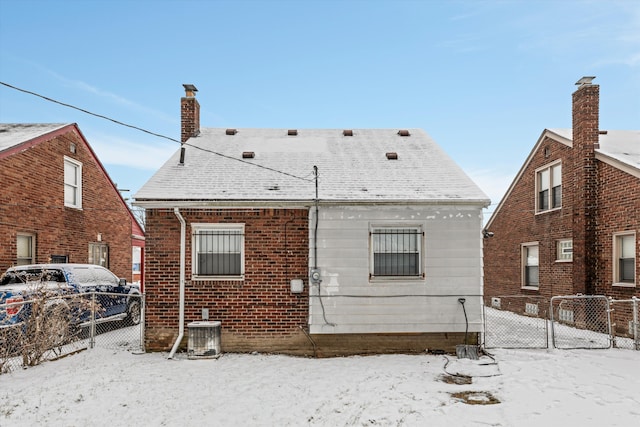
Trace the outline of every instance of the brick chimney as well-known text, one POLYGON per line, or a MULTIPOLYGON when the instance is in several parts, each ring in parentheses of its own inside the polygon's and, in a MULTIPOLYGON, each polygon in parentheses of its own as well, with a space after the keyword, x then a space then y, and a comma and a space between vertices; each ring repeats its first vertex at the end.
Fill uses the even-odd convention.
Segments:
POLYGON ((572 94, 572 122, 573 142, 572 157, 573 161, 572 172, 569 176, 573 178, 567 196, 573 198, 573 245, 574 255, 573 266, 574 270, 573 277, 574 292, 578 293, 593 294, 595 290, 595 282, 597 266, 597 257, 595 245, 597 202, 597 175, 595 155, 595 149, 599 148, 599 86, 591 83, 595 77, 583 77, 576 84, 579 88, 572 94))
POLYGON ((197 88, 191 84, 183 84, 185 91, 185 96, 181 98, 181 142, 185 142, 190 138, 196 136, 200 133, 200 107, 199 103, 195 97, 195 92, 197 92, 197 88))

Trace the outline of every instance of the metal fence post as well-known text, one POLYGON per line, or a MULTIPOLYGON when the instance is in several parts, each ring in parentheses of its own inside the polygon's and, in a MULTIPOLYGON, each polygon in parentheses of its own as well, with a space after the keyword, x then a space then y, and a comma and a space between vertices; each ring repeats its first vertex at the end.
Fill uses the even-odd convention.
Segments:
POLYGON ((638 323, 638 298, 634 296, 632 298, 633 320, 633 335, 635 346, 635 350, 640 350, 640 336, 639 332, 640 326, 638 323))
POLYGON ((91 315, 90 324, 90 348, 93 349, 95 344, 95 340, 96 326, 95 322, 96 312, 96 296, 95 292, 91 292, 91 304, 90 317, 91 315))
POLYGON ((145 352, 145 344, 146 312, 146 301, 145 294, 140 295, 141 303, 141 311, 140 334, 140 351, 145 352))

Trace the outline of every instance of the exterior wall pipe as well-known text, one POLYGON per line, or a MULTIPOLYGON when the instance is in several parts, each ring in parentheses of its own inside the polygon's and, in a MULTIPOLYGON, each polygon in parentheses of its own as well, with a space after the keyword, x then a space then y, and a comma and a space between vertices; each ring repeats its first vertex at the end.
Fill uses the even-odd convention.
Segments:
POLYGON ((174 208, 174 213, 180 222, 181 224, 180 247, 180 265, 179 288, 179 334, 172 348, 168 358, 172 359, 180 344, 184 335, 184 328, 185 286, 186 238, 186 223, 180 212, 178 207, 174 208))

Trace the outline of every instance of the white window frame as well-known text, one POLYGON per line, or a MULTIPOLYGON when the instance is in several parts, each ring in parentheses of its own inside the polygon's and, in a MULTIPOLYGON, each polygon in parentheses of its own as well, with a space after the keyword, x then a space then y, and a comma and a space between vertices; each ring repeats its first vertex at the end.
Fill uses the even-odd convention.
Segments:
POLYGON ((556 241, 556 262, 573 262, 573 239, 561 239, 556 241))
POLYGON ((521 286, 523 289, 540 290, 540 251, 539 242, 528 242, 521 244, 521 286), (538 271, 538 286, 533 286, 527 283, 527 279, 527 267, 537 267, 538 271), (530 248, 534 247, 537 249, 537 257, 533 258, 529 253, 530 248), (534 260, 537 263, 533 264, 534 260))
POLYGON ((82 163, 74 159, 64 156, 64 166, 63 170, 64 180, 64 206, 78 209, 82 209, 82 163), (69 177, 67 173, 69 167, 71 167, 73 172, 69 177), (67 195, 73 195, 74 201, 69 201, 67 195))
MULTIPOLYGON (((371 224, 369 231, 370 239, 369 237, 370 275, 370 280, 377 280, 421 280, 425 278, 423 255, 424 253, 425 237, 423 229, 421 225, 411 224, 371 224), (381 252, 376 252, 376 231, 395 230, 406 230, 415 233, 417 240, 415 244, 415 248, 408 248, 416 251, 416 274, 396 275, 376 275, 375 254, 381 252)), ((402 253, 414 253, 409 251, 403 251, 402 253)))
POLYGON ((98 265, 109 269, 109 248, 108 244, 100 242, 90 242, 88 248, 88 263, 98 265))
POLYGON ((35 264, 35 259, 36 237, 34 234, 28 233, 17 233, 16 240, 16 265, 22 265, 35 264), (28 239, 29 245, 29 254, 22 255, 20 250, 20 246, 19 242, 20 238, 28 239))
POLYGON ((536 214, 558 210, 562 208, 562 165, 560 159, 543 167, 536 169, 535 174, 535 210, 536 214), (546 197, 547 208, 542 208, 540 201, 541 197, 540 193, 545 189, 549 192, 546 197), (560 187, 560 199, 557 206, 553 206, 554 198, 554 189, 560 187), (547 179, 543 180, 545 173, 548 177, 547 179))
POLYGON ((612 256, 613 272, 613 286, 630 287, 635 287, 637 282, 637 276, 636 272, 637 266, 637 249, 636 251, 637 240, 635 231, 616 233, 613 236, 613 252, 612 256), (621 281, 620 261, 624 255, 625 258, 633 258, 633 281, 621 281), (623 241, 628 241, 627 245, 623 246, 623 241))
POLYGON ((195 223, 191 224, 192 234, 192 280, 244 280, 245 272, 245 223, 195 223), (207 275, 199 274, 198 265, 199 244, 198 239, 198 234, 204 232, 222 232, 224 231, 239 232, 240 238, 240 275, 207 275))

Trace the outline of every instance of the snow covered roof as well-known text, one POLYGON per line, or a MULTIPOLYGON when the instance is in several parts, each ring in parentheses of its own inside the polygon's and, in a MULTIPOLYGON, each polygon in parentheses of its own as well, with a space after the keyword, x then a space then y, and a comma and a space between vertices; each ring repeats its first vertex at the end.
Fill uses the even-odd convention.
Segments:
MULTIPOLYGON (((600 132, 599 139, 599 148, 595 149, 597 159, 610 163, 619 168, 629 171, 629 167, 635 170, 636 174, 640 174, 640 130, 608 130, 600 132)), ((567 140, 572 141, 572 128, 563 128, 561 129, 549 129, 550 132, 554 133, 567 140)))
POLYGON ((234 131, 217 128, 203 128, 198 136, 190 138, 184 145, 184 163, 180 164, 180 149, 175 153, 135 195, 136 204, 148 205, 153 201, 213 201, 222 203, 255 201, 272 202, 310 201, 316 197, 314 166, 318 167, 318 199, 325 201, 367 202, 410 202, 457 201, 489 204, 489 199, 479 188, 425 132, 419 129, 407 129, 408 136, 402 136, 397 129, 353 129, 350 135, 341 129, 302 129, 294 132, 283 129, 238 129, 234 131))
POLYGON ((0 153, 11 148, 23 143, 30 141, 46 134, 52 132, 68 125, 69 124, 53 123, 49 124, 33 123, 0 123, 0 153))

